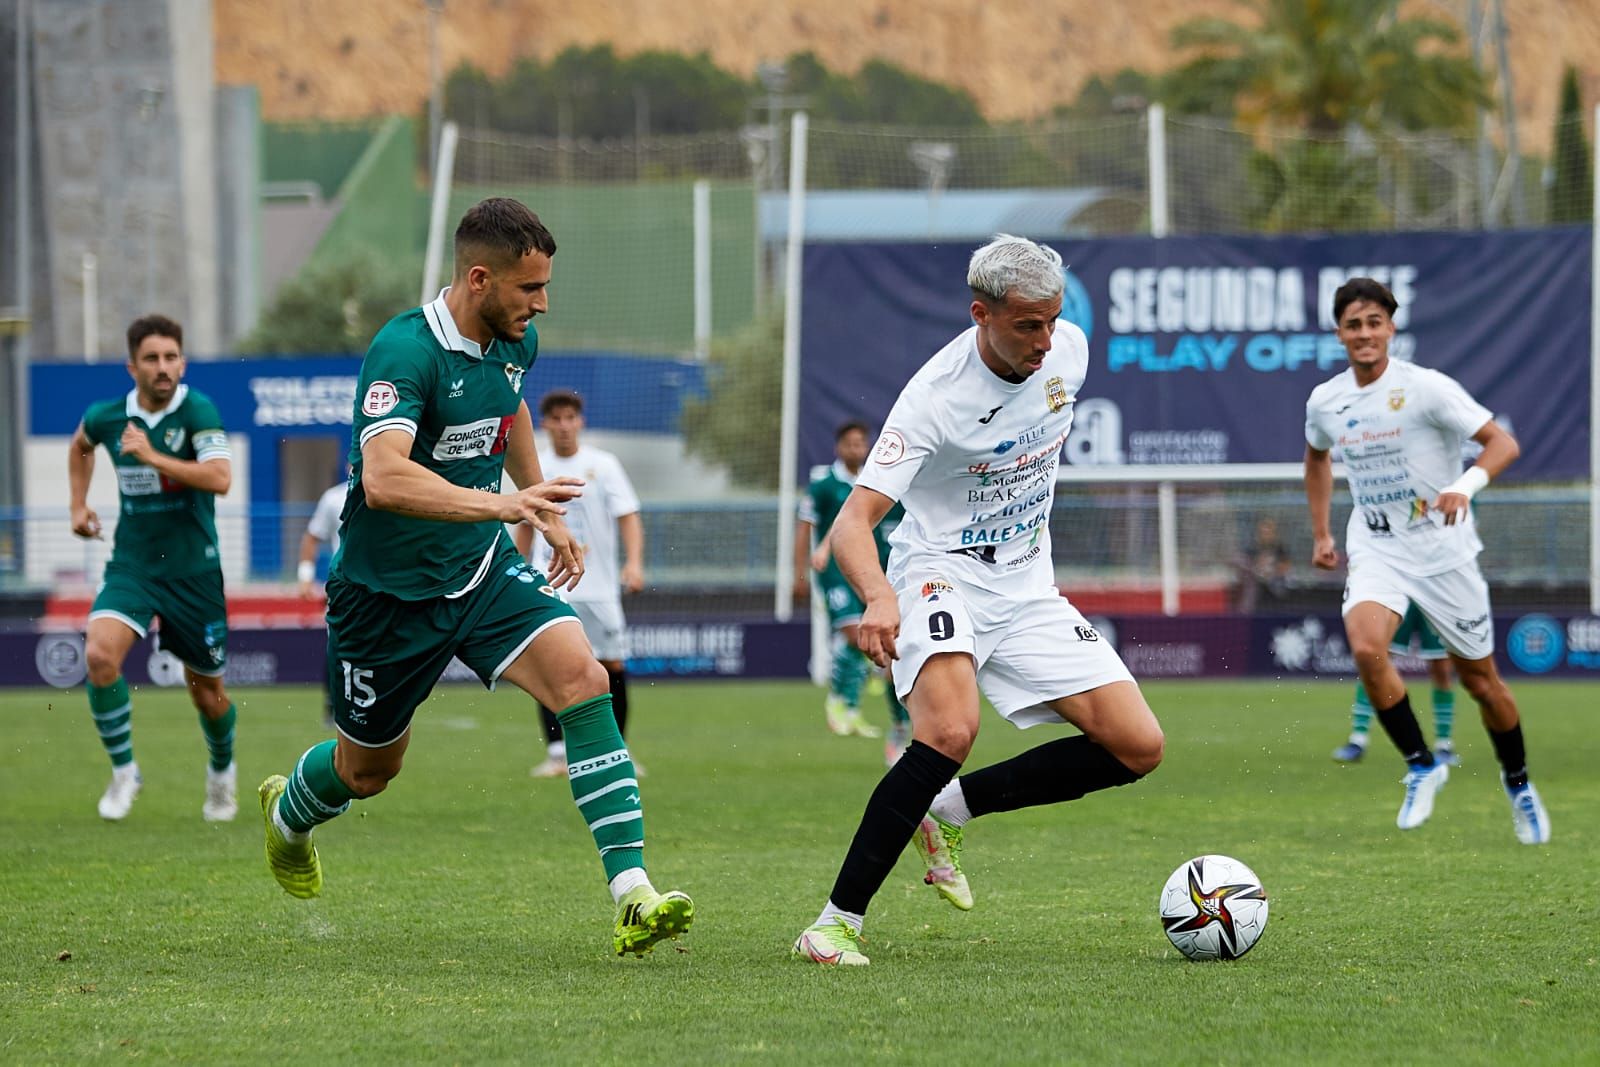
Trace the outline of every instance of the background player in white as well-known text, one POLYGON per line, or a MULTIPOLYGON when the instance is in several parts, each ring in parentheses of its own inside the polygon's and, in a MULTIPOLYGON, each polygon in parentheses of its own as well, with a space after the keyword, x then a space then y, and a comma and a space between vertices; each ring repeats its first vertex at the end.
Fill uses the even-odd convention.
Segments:
POLYGON ((793 946, 796 957, 826 964, 866 964, 858 942, 867 905, 914 833, 929 867, 929 882, 958 907, 971 908, 973 899, 959 865, 962 826, 973 816, 1071 800, 1097 790, 1130 783, 1153 771, 1163 756, 1163 736, 1156 719, 1120 658, 1054 586, 1048 526, 1059 459, 1089 359, 1084 334, 1059 320, 1064 285, 1059 254, 1027 240, 1003 235, 973 253, 968 272, 973 325, 920 368, 902 392, 831 533, 837 564, 866 605, 858 630, 862 649, 881 667, 894 660, 893 680, 913 719, 913 741, 873 792, 824 910, 793 946), (980 688, 1003 717, 1020 727, 1067 721, 1084 734, 1050 741, 1018 756, 954 779, 979 730, 980 688), (898 499, 906 506, 886 576, 871 531, 898 499))
MULTIPOLYGON (((563 595, 579 618, 597 659, 608 673, 613 712, 620 732, 625 736, 628 713, 627 640, 620 593, 638 593, 643 587, 644 533, 638 497, 620 462, 612 453, 579 443, 584 424, 582 398, 570 390, 553 390, 540 399, 539 411, 549 447, 539 449, 541 466, 549 478, 569 476, 585 479, 586 495, 568 503, 567 526, 586 554, 587 580, 563 595), (618 572, 618 543, 623 553, 618 572)), ((556 715, 541 704, 540 710, 547 743, 547 758, 530 771, 536 777, 566 777, 566 747, 556 715)), ((517 546, 526 556, 534 544, 531 526, 521 525, 515 533, 517 546)), ((536 543, 541 557, 531 561, 541 567, 550 553, 542 538, 536 543)), ((643 773, 637 760, 633 761, 636 773, 643 773)))
MULTIPOLYGON (((297 587, 300 598, 310 600, 320 598, 321 592, 316 581, 316 561, 322 545, 327 544, 330 553, 336 553, 339 546, 339 528, 341 516, 349 490, 348 470, 346 477, 325 491, 320 497, 301 539, 297 569, 297 587)), ((330 731, 335 727, 331 700, 325 684, 324 689, 323 723, 330 731)))
POLYGON ((1550 819, 1528 776, 1518 707, 1493 661, 1493 624, 1489 592, 1476 561, 1480 548, 1469 500, 1519 455, 1519 445, 1456 381, 1440 372, 1389 358, 1396 299, 1382 283, 1365 277, 1348 280, 1333 296, 1334 321, 1350 367, 1314 390, 1307 401, 1305 481, 1314 538, 1313 565, 1336 569, 1340 555, 1330 528, 1331 449, 1340 449, 1355 506, 1347 530, 1348 572, 1343 609, 1348 641, 1362 681, 1381 723, 1409 766, 1397 826, 1412 830, 1428 819, 1438 790, 1448 779, 1448 766, 1429 751, 1412 710, 1404 683, 1389 657, 1389 645, 1409 604, 1415 604, 1448 647, 1463 686, 1477 703, 1499 761, 1518 839, 1528 845, 1550 840, 1550 819), (1468 437, 1483 446, 1475 464, 1462 472, 1462 445, 1468 437))

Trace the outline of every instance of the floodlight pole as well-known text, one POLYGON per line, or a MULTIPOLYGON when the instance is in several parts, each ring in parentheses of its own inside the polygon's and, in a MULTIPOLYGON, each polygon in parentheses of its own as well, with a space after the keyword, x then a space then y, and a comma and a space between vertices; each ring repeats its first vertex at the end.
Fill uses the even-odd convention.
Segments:
POLYGON ((796 492, 795 471, 798 459, 798 436, 801 282, 805 219, 805 197, 808 115, 801 110, 791 117, 791 142, 782 359, 777 560, 774 582, 774 614, 777 621, 788 622, 793 615, 793 591, 792 572, 794 553, 796 492))
POLYGON ((1594 110, 1594 125, 1593 213, 1591 223, 1591 317, 1590 414, 1589 426, 1590 450, 1589 609, 1592 614, 1600 615, 1600 104, 1594 110))

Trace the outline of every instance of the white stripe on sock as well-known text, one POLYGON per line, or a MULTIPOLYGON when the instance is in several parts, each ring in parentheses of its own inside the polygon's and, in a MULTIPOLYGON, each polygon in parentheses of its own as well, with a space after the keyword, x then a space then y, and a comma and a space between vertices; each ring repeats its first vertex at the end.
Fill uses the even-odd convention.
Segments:
POLYGON ((637 787, 638 783, 634 777, 621 779, 584 796, 577 798, 575 802, 580 808, 590 801, 621 788, 637 787))
POLYGON ((605 817, 589 823, 588 828, 593 831, 606 826, 642 819, 642 813, 638 810, 605 817))

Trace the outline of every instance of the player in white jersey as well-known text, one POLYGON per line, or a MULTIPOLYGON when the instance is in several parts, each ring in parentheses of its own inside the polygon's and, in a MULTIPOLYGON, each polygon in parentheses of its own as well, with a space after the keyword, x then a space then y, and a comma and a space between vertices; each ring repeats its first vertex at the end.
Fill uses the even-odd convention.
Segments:
MULTIPOLYGON (((318 501, 301 540, 297 570, 297 583, 299 594, 303 599, 317 599, 319 595, 316 580, 316 561, 322 544, 327 544, 331 553, 337 553, 340 538, 339 529, 341 516, 349 489, 348 477, 324 491, 318 501)), ((323 723, 330 731, 334 729, 332 702, 325 677, 323 723)), ((328 679, 332 676, 324 672, 328 679)))
MULTIPOLYGON (((597 659, 608 673, 614 713, 619 731, 625 735, 628 710, 626 659, 628 654, 621 592, 638 593, 643 587, 643 528, 638 497, 620 462, 609 452, 579 443, 584 424, 582 401, 576 392, 555 389, 542 398, 538 409, 550 447, 539 449, 541 468, 584 479, 588 488, 584 496, 569 504, 566 524, 585 551, 586 581, 563 594, 579 618, 597 659), (618 541, 622 550, 622 565, 618 572, 618 541)), ((566 777, 566 748, 555 713, 541 705, 541 715, 547 743, 547 757, 530 771, 534 777, 566 777)), ((524 524, 516 530, 515 540, 525 555, 533 543, 532 528, 524 524)), ((549 553, 541 538, 538 544, 542 557, 549 553)), ((639 762, 634 761, 635 772, 642 773, 639 762)))
POLYGON ((1048 526, 1058 465, 1089 359, 1081 330, 1061 320, 1063 278, 1059 254, 1024 239, 1002 235, 975 252, 967 270, 974 323, 918 370, 902 392, 832 529, 831 545, 841 570, 867 606, 858 625, 859 646, 881 667, 894 660, 893 680, 913 719, 913 741, 873 792, 824 910, 793 946, 796 957, 826 964, 866 964, 859 940, 866 907, 913 835, 929 868, 926 880, 957 907, 970 909, 973 899, 959 862, 963 825, 974 816, 1072 800, 1094 791, 1133 782, 1157 767, 1164 752, 1162 730, 1119 656, 1055 588, 1048 526), (1067 722, 1083 734, 1050 741, 1007 761, 954 778, 979 731, 980 689, 1003 717, 1020 727, 1067 722), (898 499, 906 514, 895 533, 887 576, 880 566, 871 531, 898 499))
POLYGON ((1550 837, 1550 818, 1528 777, 1518 708, 1493 659, 1493 626, 1489 592, 1475 560, 1481 549, 1470 506, 1470 498, 1518 457, 1519 445, 1456 381, 1439 372, 1389 358, 1397 304, 1390 290, 1371 278, 1353 278, 1338 289, 1333 300, 1334 322, 1350 366, 1314 390, 1307 402, 1305 480, 1314 538, 1313 564, 1322 569, 1336 569, 1340 556, 1329 524, 1332 489, 1331 449, 1340 451, 1355 506, 1347 530, 1348 572, 1343 608, 1348 641, 1363 685, 1380 721, 1406 761, 1405 797, 1396 822, 1401 829, 1415 829, 1429 818, 1437 791, 1448 780, 1448 765, 1428 750, 1389 651, 1390 643, 1410 603, 1422 612, 1450 653, 1464 688, 1475 700, 1498 757, 1518 839, 1526 844, 1545 843, 1550 837), (1469 437, 1483 447, 1474 465, 1462 472, 1462 446, 1469 437))

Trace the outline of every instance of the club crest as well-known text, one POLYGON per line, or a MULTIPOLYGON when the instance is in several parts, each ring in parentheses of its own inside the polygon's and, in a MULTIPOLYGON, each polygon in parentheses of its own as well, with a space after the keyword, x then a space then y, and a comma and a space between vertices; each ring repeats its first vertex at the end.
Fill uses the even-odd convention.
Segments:
POLYGON ((1068 400, 1063 379, 1058 376, 1049 379, 1045 384, 1046 399, 1051 412, 1058 412, 1067 406, 1068 400))
POLYGON ((1391 411, 1400 411, 1404 406, 1406 401, 1404 388, 1390 390, 1388 394, 1388 406, 1391 411))
POLYGON ((513 364, 503 364, 504 370, 511 388, 515 392, 520 394, 524 375, 524 369, 513 364))

